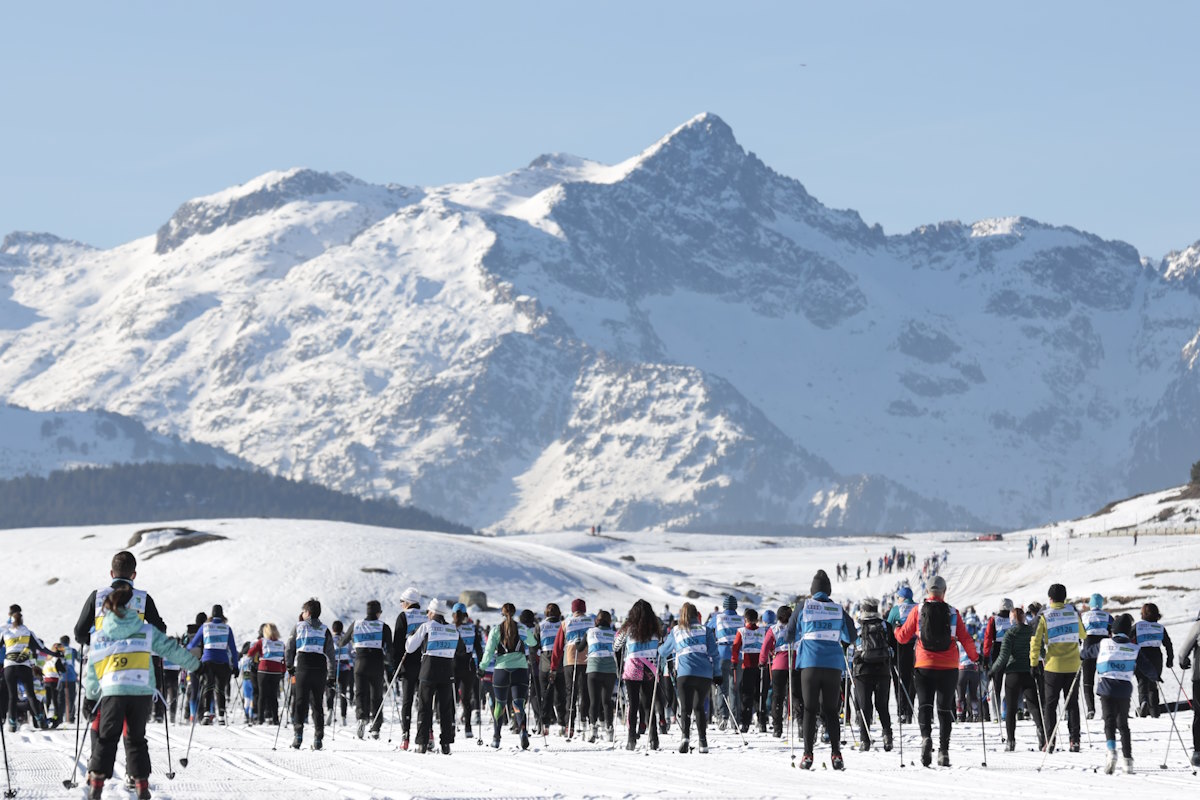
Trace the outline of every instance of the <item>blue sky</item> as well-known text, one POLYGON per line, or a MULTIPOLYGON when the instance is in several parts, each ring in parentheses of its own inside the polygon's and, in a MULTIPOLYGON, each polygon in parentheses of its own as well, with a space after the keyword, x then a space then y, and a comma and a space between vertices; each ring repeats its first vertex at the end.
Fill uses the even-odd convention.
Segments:
POLYGON ((106 247, 151 233, 184 201, 290 165, 347 171, 369 181, 433 185, 508 171, 547 151, 565 151, 609 162, 626 159, 699 111, 715 111, 731 125, 742 144, 831 206, 853 208, 894 234, 928 222, 1020 214, 1129 241, 1152 258, 1200 239, 1199 69, 1194 50, 1200 3, 1044 3, 643 3, 596 3, 177 3, 63 4, 6 4, 1 12, 0 230, 44 230, 106 247))

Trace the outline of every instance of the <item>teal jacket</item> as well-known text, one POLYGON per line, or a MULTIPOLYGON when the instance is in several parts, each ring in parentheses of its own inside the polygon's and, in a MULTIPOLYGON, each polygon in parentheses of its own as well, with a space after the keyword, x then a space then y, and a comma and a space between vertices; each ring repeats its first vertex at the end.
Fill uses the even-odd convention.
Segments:
MULTIPOLYGON (((517 650, 497 655, 495 661, 495 669, 508 671, 528 668, 527 652, 538 646, 537 630, 533 627, 525 629, 524 648, 520 647, 520 638, 517 650)), ((500 643, 500 624, 493 626, 490 632, 481 663, 487 665, 491 663, 491 659, 496 653, 500 643)))
MULTIPOLYGON (((178 665, 190 672, 196 670, 200 664, 199 660, 180 644, 152 626, 142 622, 135 613, 128 613, 123 617, 111 612, 104 616, 101 632, 104 638, 111 640, 127 639, 140 633, 144 627, 152 633, 150 646, 153 653, 178 665)), ((99 678, 96 671, 97 665, 105 663, 101 651, 88 653, 87 669, 84 678, 84 688, 87 698, 94 701, 102 696, 99 678)), ((105 691, 109 696, 142 696, 153 695, 156 690, 154 670, 150 667, 147 686, 115 684, 105 691)), ((92 645, 97 646, 99 637, 93 636, 92 645)))

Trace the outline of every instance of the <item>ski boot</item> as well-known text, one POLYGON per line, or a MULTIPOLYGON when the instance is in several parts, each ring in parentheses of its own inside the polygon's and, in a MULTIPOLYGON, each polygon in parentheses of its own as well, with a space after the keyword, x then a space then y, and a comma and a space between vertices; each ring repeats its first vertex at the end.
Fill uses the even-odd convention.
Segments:
POLYGON ((419 754, 424 754, 428 752, 429 748, 428 743, 424 741, 418 744, 416 752, 419 754))
POLYGON ((689 751, 689 739, 685 737, 682 739, 678 749, 678 752, 682 754, 687 754, 689 751))
POLYGON ((9 731, 15 733, 18 729, 18 721, 14 717, 10 717, 8 720, 9 731))
POLYGON ((800 769, 811 770, 814 760, 812 753, 805 753, 802 758, 799 765, 800 769))
POLYGON ((883 732, 883 747, 884 751, 889 752, 893 749, 893 734, 891 728, 886 728, 883 732))
POLYGON ((520 735, 520 745, 522 750, 526 750, 529 748, 530 742, 528 733, 526 729, 522 728, 520 735))
MULTIPOLYGON (((358 722, 356 733, 356 737, 361 740, 365 738, 366 728, 366 720, 362 720, 358 722)), ((470 736, 470 732, 468 728, 467 735, 470 736)))
POLYGON ((370 732, 370 737, 374 740, 378 741, 380 737, 380 730, 376 729, 372 729, 370 732))
POLYGON ((707 754, 709 751, 707 743, 706 736, 699 736, 698 743, 697 752, 703 754, 707 754))
POLYGON ((929 737, 923 737, 921 747, 921 762, 923 766, 928 767, 932 764, 933 752, 933 748, 932 739, 929 737))
POLYGON ((1118 757, 1115 748, 1108 751, 1105 767, 1105 774, 1112 775, 1116 769, 1118 757))
POLYGON ((315 734, 312 746, 313 750, 317 751, 322 750, 323 746, 323 733, 319 733, 315 734))
POLYGON ((840 752, 831 754, 831 764, 833 769, 837 771, 844 771, 845 767, 843 758, 840 752))
POLYGON ((134 788, 137 800, 150 800, 152 796, 150 791, 148 779, 143 778, 135 779, 134 788))
POLYGON ((131 774, 127 774, 125 778, 124 783, 126 789, 131 792, 135 790, 136 784, 136 779, 131 774))
POLYGON ((937 763, 939 767, 950 767, 950 761, 948 751, 940 748, 938 752, 937 763))
POLYGON ((1009 739, 1005 741, 1005 752, 1015 752, 1015 739, 1009 739))
POLYGON ((610 743, 614 742, 615 736, 614 726, 608 726, 605 731, 605 737, 606 741, 610 743))
POLYGON ((1191 762, 1190 762, 1193 767, 1200 767, 1200 749, 1193 752, 1191 758, 1191 762))
POLYGON ((599 736, 599 724, 593 724, 591 734, 588 740, 589 743, 597 743, 599 736))
POLYGON ((1095 715, 1095 714, 1094 710, 1089 710, 1086 714, 1086 719, 1090 721, 1094 719, 1095 715))
POLYGON ((89 771, 87 777, 87 781, 89 789, 89 795, 90 800, 98 800, 102 797, 105 781, 105 777, 89 771))
POLYGON ((491 747, 494 749, 499 749, 501 743, 501 739, 499 735, 495 735, 491 743, 491 747))
POLYGON ((291 745, 292 749, 300 749, 303 739, 303 735, 302 731, 296 731, 291 745))
POLYGON ((1081 747, 1079 741, 1075 740, 1070 742, 1069 747, 1069 752, 1076 753, 1080 752, 1081 747))
POLYGON ((858 748, 860 752, 866 752, 870 751, 871 747, 871 741, 867 735, 864 734, 860 736, 860 743, 858 748))
POLYGON ((1124 758, 1124 770, 1126 774, 1134 774, 1134 763, 1132 757, 1124 758))
POLYGON ((405 736, 402 740, 401 749, 406 752, 409 748, 410 742, 409 736, 405 736))
POLYGON ((637 740, 636 735, 631 733, 627 738, 626 749, 630 751, 636 750, 637 744, 637 740))
POLYGON ((440 749, 442 754, 447 755, 451 754, 451 749, 449 744, 441 744, 440 749))

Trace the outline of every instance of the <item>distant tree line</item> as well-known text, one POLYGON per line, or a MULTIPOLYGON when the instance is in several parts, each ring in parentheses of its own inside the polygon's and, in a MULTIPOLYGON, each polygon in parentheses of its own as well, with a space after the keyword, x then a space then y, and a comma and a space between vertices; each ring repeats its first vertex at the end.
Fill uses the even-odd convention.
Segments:
POLYGON ((1200 485, 1200 461, 1197 461, 1192 465, 1190 473, 1190 483, 1200 485))
POLYGON ((23 477, 0 481, 0 528, 112 524, 212 518, 265 517, 340 521, 387 527, 470 534, 471 529, 410 506, 403 506, 391 499, 366 499, 339 492, 318 485, 247 470, 203 465, 149 463, 82 468, 53 472, 47 477, 23 477))

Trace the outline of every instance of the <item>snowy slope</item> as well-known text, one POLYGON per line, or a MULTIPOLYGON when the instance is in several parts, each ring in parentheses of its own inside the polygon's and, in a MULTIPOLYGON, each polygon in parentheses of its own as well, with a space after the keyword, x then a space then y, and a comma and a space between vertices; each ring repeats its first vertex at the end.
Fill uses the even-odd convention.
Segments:
POLYGON ((108 412, 41 412, 0 404, 0 479, 31 475, 45 476, 52 471, 77 467, 154 462, 200 464, 228 467, 245 467, 244 462, 217 448, 151 432, 135 420, 108 412))
MULTIPOLYGON (((324 621, 353 618, 368 598, 380 598, 388 620, 396 613, 398 593, 411 583, 428 595, 452 596, 462 589, 485 590, 493 607, 506 600, 534 609, 581 595, 595 608, 626 609, 638 597, 677 609, 689 589, 701 594, 695 601, 705 612, 732 588, 744 605, 763 608, 806 591, 813 571, 844 561, 853 567, 897 545, 923 555, 948 549, 949 599, 961 609, 973 604, 985 614, 1007 596, 1022 604, 1043 599, 1049 583, 1063 580, 1073 598, 1102 591, 1114 609, 1159 602, 1170 632, 1179 641, 1200 603, 1200 536, 1156 536, 1146 528, 1135 549, 1128 536, 1087 538, 1086 534, 1154 517, 1166 492, 1116 506, 1112 518, 1070 522, 1031 533, 1052 538, 1052 557, 1026 560, 1024 532, 999 543, 972 542, 961 534, 914 534, 902 537, 810 538, 619 532, 596 537, 572 532, 500 537, 461 537, 330 523, 265 520, 202 521, 193 527, 227 538, 156 555, 154 550, 181 538, 173 531, 147 535, 133 548, 140 558, 138 585, 149 590, 174 631, 213 603, 223 603, 239 638, 248 638, 260 621, 288 622, 306 597, 316 595, 329 610, 324 621), (361 572, 366 566, 392 571, 391 575, 361 572)), ((732 732, 710 732, 711 755, 680 756, 676 727, 665 736, 662 753, 633 754, 552 736, 528 753, 514 752, 508 735, 499 754, 460 735, 450 759, 399 752, 389 724, 380 742, 354 740, 351 727, 339 728, 322 753, 272 749, 273 729, 198 727, 187 770, 175 764, 176 780, 165 780, 165 739, 161 725, 150 732, 156 797, 185 799, 219 797, 375 798, 493 796, 654 796, 793 797, 798 795, 876 798, 882 779, 891 793, 956 792, 966 780, 974 797, 1116 791, 1130 798, 1184 796, 1197 781, 1173 743, 1166 771, 1158 768, 1170 735, 1170 719, 1134 719, 1136 775, 1109 778, 1092 770, 1103 763, 1101 736, 1094 722, 1081 754, 1056 753, 1039 773, 1040 754, 1027 750, 1034 737, 1030 722, 1018 724, 1019 751, 1001 752, 999 725, 986 725, 988 770, 980 769, 980 726, 955 725, 949 770, 898 769, 899 752, 846 752, 848 771, 841 775, 823 767, 805 775, 789 768, 788 743, 752 733, 746 748, 732 732)), ((24 606, 29 627, 48 638, 69 630, 88 591, 103 580, 110 553, 127 545, 136 525, 5 532, 5 558, 23 568, 9 572, 8 597, 24 606)), ((14 779, 22 798, 79 796, 62 791, 74 743, 72 730, 42 733, 23 729, 7 738, 14 779)), ((834 597, 855 598, 892 591, 901 574, 834 583, 834 597)), ((911 762, 920 743, 913 726, 903 726, 904 760, 911 762)), ((181 757, 188 728, 176 725, 171 732, 174 758, 181 757)))
POLYGON ((752 522, 874 531, 1029 524, 1086 513, 1112 497, 1170 484, 1200 453, 1195 246, 1153 264, 1126 245, 1020 217, 929 226, 890 237, 852 212, 830 209, 740 147, 726 123, 708 113, 689 121, 641 153, 613 167, 555 153, 505 175, 425 189, 367 185, 349 176, 290 169, 184 204, 156 235, 103 252, 40 235, 10 235, 0 251, 0 398, 40 410, 100 408, 134 417, 153 430, 204 442, 274 472, 368 495, 388 494, 486 530, 517 531, 587 527, 710 527, 752 522))

